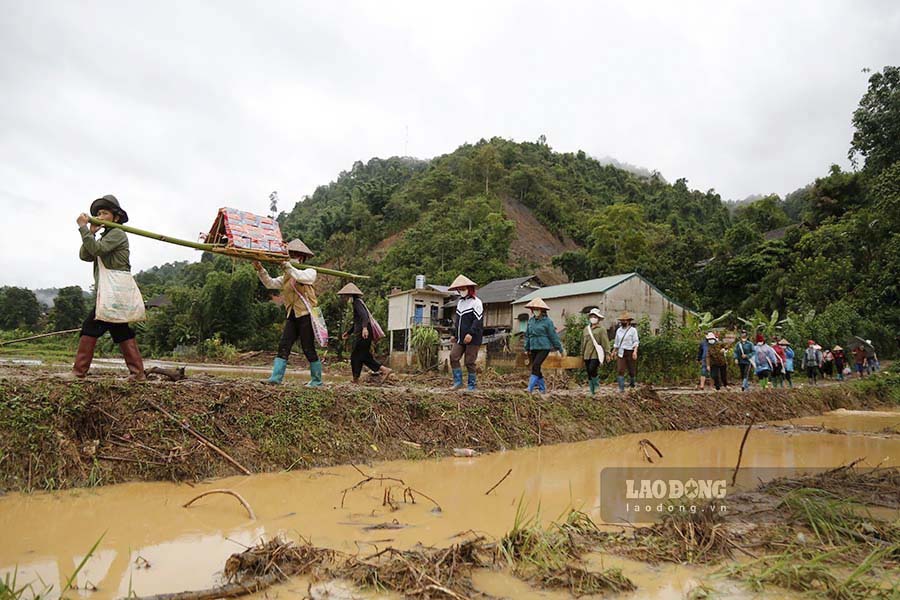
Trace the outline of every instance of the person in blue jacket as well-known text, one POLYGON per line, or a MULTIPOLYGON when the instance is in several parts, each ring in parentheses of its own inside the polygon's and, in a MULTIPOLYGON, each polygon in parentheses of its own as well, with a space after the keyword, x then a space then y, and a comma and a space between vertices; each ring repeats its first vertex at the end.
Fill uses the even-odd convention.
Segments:
POLYGON ((463 275, 459 275, 448 289, 458 291, 463 295, 457 304, 453 320, 453 330, 451 341, 450 363, 453 376, 452 390, 459 390, 463 388, 462 373, 460 359, 465 357, 465 364, 467 371, 467 391, 475 391, 477 380, 476 371, 476 362, 479 350, 483 340, 484 311, 482 301, 476 295, 476 288, 477 284, 463 275))
POLYGON ((742 390, 746 392, 749 388, 749 380, 753 365, 753 359, 755 352, 753 343, 748 338, 748 333, 745 329, 740 332, 740 339, 734 344, 734 358, 739 367, 742 379, 742 390))
POLYGON ((782 348, 785 354, 784 375, 789 387, 792 388, 792 376, 794 372, 794 364, 795 352, 787 339, 783 338, 778 343, 782 348))
POLYGON ((541 393, 546 392, 546 386, 541 367, 551 350, 556 350, 562 354, 563 347, 553 322, 547 314, 549 307, 541 298, 535 298, 525 306, 532 311, 532 317, 528 320, 525 336, 524 350, 529 354, 531 362, 531 373, 527 389, 530 394, 536 389, 541 393))

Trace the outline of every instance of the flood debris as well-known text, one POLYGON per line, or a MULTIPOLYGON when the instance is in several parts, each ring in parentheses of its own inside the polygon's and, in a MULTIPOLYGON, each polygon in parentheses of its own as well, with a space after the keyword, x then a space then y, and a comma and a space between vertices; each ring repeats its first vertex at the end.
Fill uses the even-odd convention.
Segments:
POLYGON ((609 592, 633 591, 637 587, 617 569, 609 569, 597 572, 587 570, 581 562, 581 557, 594 546, 601 532, 587 514, 572 509, 561 523, 553 523, 547 527, 541 527, 539 513, 527 517, 520 502, 513 527, 497 544, 497 554, 499 559, 505 562, 516 576, 541 587, 566 589, 576 596, 609 592))
POLYGON ((658 458, 663 458, 663 455, 659 449, 648 439, 644 438, 639 441, 639 447, 645 460, 650 463, 654 462, 650 454, 646 448, 649 447, 657 454, 658 458))
POLYGON ((202 493, 196 496, 183 505, 184 508, 188 508, 196 501, 206 496, 214 494, 222 494, 231 496, 238 500, 247 512, 250 519, 255 521, 256 517, 254 511, 247 501, 238 493, 229 489, 213 489, 202 493))
POLYGON ((773 494, 777 494, 804 487, 819 489, 839 497, 850 498, 861 504, 891 508, 900 508, 900 467, 864 469, 856 468, 862 459, 816 475, 791 478, 780 478, 763 484, 759 490, 773 494))
POLYGON ((507 472, 501 477, 499 481, 498 481, 485 492, 485 495, 488 495, 502 483, 512 472, 512 468, 509 468, 507 472))

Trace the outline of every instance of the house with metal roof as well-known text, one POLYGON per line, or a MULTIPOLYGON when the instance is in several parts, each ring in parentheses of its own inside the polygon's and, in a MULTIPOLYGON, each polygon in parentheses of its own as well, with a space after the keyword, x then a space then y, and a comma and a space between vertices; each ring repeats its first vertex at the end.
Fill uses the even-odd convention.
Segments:
POLYGON ((645 316, 649 317, 651 330, 658 332, 663 315, 667 312, 673 313, 680 324, 684 324, 691 310, 670 298, 639 273, 632 272, 572 283, 543 287, 513 301, 513 323, 523 317, 527 320, 528 312, 524 306, 534 298, 542 298, 550 307, 549 315, 558 327, 562 327, 568 315, 578 313, 583 314, 596 307, 606 316, 605 324, 610 327, 614 326, 617 316, 626 309, 638 321, 645 316))

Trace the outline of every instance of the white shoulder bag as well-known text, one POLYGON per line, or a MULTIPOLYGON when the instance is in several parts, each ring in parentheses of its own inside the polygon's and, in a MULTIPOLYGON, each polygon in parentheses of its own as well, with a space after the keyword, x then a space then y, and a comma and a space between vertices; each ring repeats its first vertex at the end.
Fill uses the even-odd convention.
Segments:
POLYGON ((114 323, 127 323, 145 320, 145 307, 142 295, 131 273, 126 271, 110 270, 105 267, 102 260, 98 256, 98 279, 96 305, 96 320, 114 323))
POLYGON ((605 359, 605 352, 603 348, 597 341, 593 334, 593 333, 591 328, 589 324, 586 328, 592 342, 598 355, 599 362, 602 364, 605 359))

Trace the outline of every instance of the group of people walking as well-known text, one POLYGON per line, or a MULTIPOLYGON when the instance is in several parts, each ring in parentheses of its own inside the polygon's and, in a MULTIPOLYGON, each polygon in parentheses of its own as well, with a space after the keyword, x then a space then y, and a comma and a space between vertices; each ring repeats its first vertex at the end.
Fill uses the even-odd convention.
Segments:
MULTIPOLYGON (((740 371, 742 390, 749 390, 751 376, 755 375, 761 387, 766 389, 770 381, 774 387, 793 387, 793 375, 798 362, 801 371, 806 375, 808 383, 816 385, 820 378, 842 380, 852 372, 845 351, 839 344, 830 349, 824 349, 813 340, 808 340, 806 347, 799 356, 788 339, 771 336, 768 341, 762 333, 756 333, 754 342, 750 342, 748 331, 742 330, 731 352, 732 356, 740 371)), ((699 345, 697 359, 700 364, 700 389, 704 388, 707 377, 712 377, 717 390, 727 385, 727 357, 729 350, 718 342, 718 337, 715 332, 708 332, 699 345)), ((858 345, 851 352, 859 378, 868 369, 867 352, 864 346, 858 345)))
MULTIPOLYGON (((279 291, 287 314, 268 384, 282 384, 292 349, 297 341, 310 366, 309 388, 322 386, 323 367, 316 347, 327 345, 328 333, 318 305, 315 287, 318 272, 313 268, 297 269, 289 260, 305 261, 315 254, 297 238, 287 245, 289 259, 280 264, 281 274, 273 278, 259 261, 253 264, 264 287, 279 291)), ((593 396, 600 387, 599 371, 602 363, 615 361, 619 390, 636 386, 639 335, 632 316, 626 311, 618 316, 618 327, 611 345, 603 322, 606 318, 597 307, 588 312, 588 323, 583 331, 580 352, 587 374, 589 391, 593 396)), ((449 358, 453 390, 475 390, 477 386, 477 357, 484 338, 484 306, 477 294, 477 283, 460 274, 448 288, 460 294, 453 319, 449 358), (463 382, 462 362, 468 375, 463 382)), ((749 389, 751 375, 755 375, 763 389, 771 380, 774 387, 793 386, 793 375, 798 357, 788 339, 768 339, 758 332, 753 343, 744 329, 730 354, 740 370, 742 390, 749 389)), ((132 381, 145 380, 143 361, 135 339, 135 333, 126 320, 109 317, 93 308, 81 327, 81 335, 71 375, 80 379, 88 374, 98 338, 108 331, 121 350, 132 381)), ((390 377, 393 370, 379 363, 372 354, 372 344, 385 335, 363 300, 363 292, 352 282, 336 292, 352 306, 353 323, 340 337, 345 340, 352 339, 351 365, 352 383, 359 383, 364 366, 383 381, 390 377)), ((81 242, 79 259, 93 263, 98 298, 102 295, 101 272, 129 273, 130 253, 127 236, 121 229, 94 224, 84 212, 77 217, 81 242)), ((548 314, 550 307, 539 297, 525 305, 531 312, 524 334, 524 349, 531 367, 526 391, 544 393, 548 388, 541 368, 551 352, 565 353, 556 328, 548 314)), ((819 377, 843 379, 851 370, 848 358, 852 357, 858 377, 878 369, 877 356, 859 344, 848 357, 840 346, 825 350, 811 339, 799 357, 800 367, 810 383, 817 384, 819 377)), ((708 332, 698 347, 701 390, 709 377, 717 390, 727 386, 728 351, 715 332, 708 332)), ((124 224, 129 217, 114 195, 107 195, 92 202, 89 214, 102 221, 124 224)))

